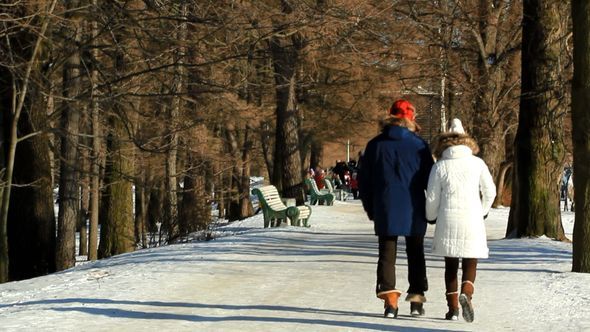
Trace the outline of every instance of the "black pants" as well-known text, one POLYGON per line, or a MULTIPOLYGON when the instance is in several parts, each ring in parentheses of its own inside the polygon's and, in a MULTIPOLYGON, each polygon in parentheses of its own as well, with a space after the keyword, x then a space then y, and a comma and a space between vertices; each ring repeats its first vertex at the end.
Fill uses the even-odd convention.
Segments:
MULTIPOLYGON (((409 288, 407 292, 417 294, 424 295, 424 292, 428 290, 424 252, 424 238, 421 236, 406 236, 406 251, 408 259, 408 274, 409 288)), ((376 292, 378 293, 396 289, 396 270, 395 266, 396 262, 398 236, 384 237, 379 236, 379 257, 377 269, 377 281, 376 292)))

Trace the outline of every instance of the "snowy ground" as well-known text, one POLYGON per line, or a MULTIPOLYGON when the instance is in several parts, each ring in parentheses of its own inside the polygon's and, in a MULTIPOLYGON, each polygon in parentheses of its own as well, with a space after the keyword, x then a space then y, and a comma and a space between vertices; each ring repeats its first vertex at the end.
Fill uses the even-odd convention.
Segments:
MULTIPOLYGON (((508 209, 494 209, 486 221, 491 257, 479 264, 474 301, 476 316, 474 323, 444 321, 445 311, 443 264, 441 258, 427 254, 428 274, 430 287, 425 318, 409 317, 409 304, 401 303, 399 319, 382 319, 382 303, 374 295, 375 270, 377 255, 376 239, 358 201, 346 201, 331 207, 313 207, 311 228, 286 227, 263 229, 261 215, 226 227, 221 238, 207 242, 197 242, 139 251, 84 265, 54 275, 0 285, 0 331, 317 331, 575 331, 590 330, 590 275, 571 273, 571 244, 542 239, 503 240, 508 209)), ((406 259, 404 253, 398 260, 399 289, 406 289, 406 259)), ((564 226, 570 235, 573 227, 573 214, 564 212, 564 226)), ((434 227, 429 226, 427 242, 429 246, 434 227)))

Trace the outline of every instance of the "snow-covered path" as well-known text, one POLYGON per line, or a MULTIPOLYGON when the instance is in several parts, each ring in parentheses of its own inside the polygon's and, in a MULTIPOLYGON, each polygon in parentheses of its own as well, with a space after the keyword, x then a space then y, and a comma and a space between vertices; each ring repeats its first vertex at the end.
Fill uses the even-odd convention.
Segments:
MULTIPOLYGON (((0 331, 329 331, 460 331, 537 330, 572 331, 590 330, 590 275, 571 274, 571 244, 555 242, 546 239, 502 240, 508 213, 507 209, 493 210, 487 222, 491 258, 479 264, 474 301, 476 316, 475 323, 449 322, 442 319, 445 312, 443 261, 427 253, 428 274, 430 287, 425 318, 409 317, 409 303, 401 303, 399 319, 382 319, 382 303, 374 295, 377 247, 371 224, 366 218, 358 201, 338 202, 332 207, 313 207, 312 228, 284 227, 263 230, 261 215, 225 227, 225 236, 212 241, 182 244, 141 251, 84 265, 54 275, 0 285, 0 331)), ((405 291, 407 268, 404 251, 401 247, 398 262, 398 287, 405 291)), ((571 232, 573 215, 565 213, 564 226, 571 232)), ((429 226, 426 253, 434 227, 429 226)))

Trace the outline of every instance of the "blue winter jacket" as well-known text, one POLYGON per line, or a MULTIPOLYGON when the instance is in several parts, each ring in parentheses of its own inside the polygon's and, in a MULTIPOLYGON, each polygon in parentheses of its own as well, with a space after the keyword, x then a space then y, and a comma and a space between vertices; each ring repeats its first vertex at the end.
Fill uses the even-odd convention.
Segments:
POLYGON ((425 214, 425 192, 433 160, 427 143, 415 133, 402 126, 392 125, 386 125, 381 134, 369 141, 365 150, 358 175, 360 196, 365 210, 369 218, 374 221, 375 234, 379 236, 424 236, 427 225, 425 214))

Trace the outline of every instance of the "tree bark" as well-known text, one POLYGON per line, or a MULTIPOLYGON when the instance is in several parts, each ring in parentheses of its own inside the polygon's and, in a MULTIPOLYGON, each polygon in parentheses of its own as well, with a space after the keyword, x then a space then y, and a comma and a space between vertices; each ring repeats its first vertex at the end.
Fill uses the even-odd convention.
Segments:
MULTIPOLYGON (((44 87, 39 85, 29 93, 23 114, 19 122, 19 131, 22 135, 37 134, 19 143, 15 158, 15 167, 13 181, 17 186, 12 189, 12 196, 10 203, 8 228, 10 269, 10 280, 21 280, 44 275, 55 272, 55 232, 56 232, 53 197, 49 139, 47 132, 49 122, 42 93, 44 87)), ((47 82, 42 76, 37 82, 47 82)))
POLYGON ((119 254, 133 251, 135 248, 135 240, 132 195, 132 184, 129 180, 133 167, 131 160, 125 153, 131 150, 130 144, 126 142, 125 134, 126 132, 122 120, 114 116, 111 120, 111 128, 112 132, 109 136, 107 143, 107 161, 105 173, 105 194, 102 199, 103 203, 101 210, 101 226, 100 241, 98 251, 99 258, 105 258, 119 254))
MULTIPOLYGON (((90 197, 89 216, 90 220, 89 225, 88 248, 88 260, 93 261, 98 258, 98 235, 100 192, 100 166, 102 163, 101 153, 102 149, 102 141, 100 137, 101 130, 100 113, 98 102, 98 63, 92 63, 91 76, 91 98, 90 105, 91 121, 92 141, 90 185, 90 197)), ((91 23, 92 49, 93 60, 98 61, 99 52, 98 51, 98 23, 95 18, 91 23)), ((97 0, 92 0, 92 8, 97 9, 97 0)))
POLYGON ((590 104, 590 0, 573 0, 572 5, 574 52, 574 74, 572 88, 572 112, 574 155, 574 178, 575 204, 576 208, 573 241, 573 258, 572 271, 590 273, 590 137, 590 112, 588 108, 590 104))
POLYGON ((174 64, 175 62, 172 90, 172 104, 169 110, 167 124, 168 135, 169 139, 166 157, 166 174, 164 210, 164 216, 163 225, 167 232, 168 239, 173 240, 178 234, 178 172, 177 165, 179 136, 178 129, 180 122, 180 113, 183 106, 182 97, 185 87, 185 70, 183 65, 185 60, 186 52, 185 44, 187 33, 187 27, 186 18, 188 9, 186 2, 181 2, 178 6, 180 23, 177 30, 177 41, 179 44, 174 54, 174 64))
POLYGON ((273 134, 271 130, 271 123, 268 121, 263 121, 260 125, 260 140, 261 144, 262 152, 268 175, 268 179, 273 182, 274 176, 274 163, 273 156, 275 155, 274 148, 275 144, 274 143, 273 134))
POLYGON ((209 202, 209 197, 205 185, 205 176, 206 172, 205 165, 200 159, 189 152, 190 156, 187 156, 189 170, 183 180, 184 184, 181 206, 179 213, 181 220, 181 234, 186 235, 192 232, 198 231, 206 229, 211 221, 211 208, 209 202))
POLYGON ((565 13, 565 5, 561 0, 535 1, 524 1, 523 12, 522 81, 519 122, 515 144, 515 163, 516 185, 510 212, 511 225, 516 227, 516 237, 535 237, 545 235, 556 240, 564 240, 565 236, 561 220, 559 186, 565 152, 562 129, 566 105, 562 105, 565 78, 560 76, 563 72, 561 55, 566 32, 560 24, 565 13))
POLYGON ((492 207, 496 208, 503 204, 504 198, 505 187, 506 179, 506 174, 511 167, 512 167, 512 163, 508 162, 503 164, 500 168, 499 174, 498 174, 496 182, 497 194, 492 207))
MULTIPOLYGON (((101 200, 100 215, 101 226, 98 253, 98 258, 104 258, 119 254, 133 251, 135 247, 135 242, 133 208, 133 196, 131 179, 133 175, 133 148, 128 134, 127 127, 124 121, 129 118, 129 109, 128 104, 133 101, 120 96, 126 92, 125 87, 113 84, 110 88, 114 96, 109 106, 111 113, 108 119, 107 149, 104 179, 105 190, 101 200)), ((124 27, 112 34, 113 40, 114 56, 113 60, 114 66, 112 74, 118 77, 128 71, 128 60, 129 54, 125 53, 123 46, 133 42, 127 38, 129 30, 124 27)), ((127 1, 126 5, 132 7, 138 3, 127 1)))
MULTIPOLYGON (((301 166, 299 148, 299 134, 298 111, 296 94, 297 80, 297 70, 300 53, 304 46, 303 37, 298 33, 294 33, 289 37, 282 37, 276 36, 271 39, 270 45, 274 71, 276 99, 276 128, 275 153, 272 182, 284 197, 296 198, 298 204, 302 204, 305 199, 302 181, 301 166)), ((284 22, 274 22, 274 29, 278 36, 282 31, 284 22)), ((286 20, 290 10, 288 3, 283 2, 284 20, 286 20)))
POLYGON ((148 187, 150 182, 150 170, 140 169, 135 182, 135 189, 134 193, 135 201, 135 239, 136 243, 140 243, 142 248, 148 248, 147 237, 147 221, 149 201, 150 197, 148 187))
MULTIPOLYGON (((81 207, 79 215, 80 216, 77 229, 79 233, 79 247, 78 254, 82 256, 88 255, 88 228, 87 223, 90 206, 90 174, 89 151, 85 149, 80 151, 80 166, 81 170, 80 185, 80 194, 81 200, 80 207, 81 207)), ((84 139, 84 141, 88 141, 90 140, 84 139)), ((87 122, 83 120, 82 123, 87 122)), ((84 145, 88 145, 85 142, 84 145)))
MULTIPOLYGON (((6 155, 5 166, 6 166, 1 183, 3 185, 1 194, 2 200, 0 208, 0 283, 8 281, 9 277, 8 234, 7 235, 8 215, 15 158, 17 145, 20 139, 18 133, 18 123, 24 107, 34 66, 37 64, 37 59, 42 42, 45 38, 45 34, 49 25, 51 15, 56 7, 57 0, 53 0, 47 7, 46 15, 36 37, 35 41, 30 44, 34 45, 28 61, 24 67, 24 72, 21 76, 14 72, 11 72, 11 107, 10 111, 12 117, 6 125, 6 143, 5 151, 6 155)), ((7 49, 12 49, 12 45, 7 49)), ((13 55, 10 59, 14 59, 13 55)))
POLYGON ((157 243, 155 236, 159 236, 159 229, 158 224, 161 225, 163 217, 162 209, 163 205, 163 182, 159 179, 156 181, 150 181, 149 190, 147 195, 149 195, 147 209, 147 227, 150 234, 150 238, 148 246, 151 246, 157 244, 161 244, 160 238, 157 239, 157 243))
POLYGON ((250 217, 254 214, 253 208, 250 199, 250 187, 251 165, 251 152, 253 144, 250 140, 250 134, 251 128, 246 124, 245 130, 244 139, 240 164, 241 164, 240 182, 240 191, 239 195, 240 199, 240 220, 250 217))
POLYGON ((80 53, 78 46, 81 40, 81 18, 77 11, 79 7, 79 1, 68 1, 67 6, 66 19, 71 21, 69 35, 68 47, 70 55, 65 64, 64 69, 63 91, 64 103, 61 118, 60 180, 59 185, 59 205, 57 235, 56 266, 58 271, 67 269, 75 265, 76 226, 80 217, 80 207, 79 170, 77 166, 79 155, 78 146, 80 126, 80 105, 77 101, 81 90, 80 69, 80 53))

